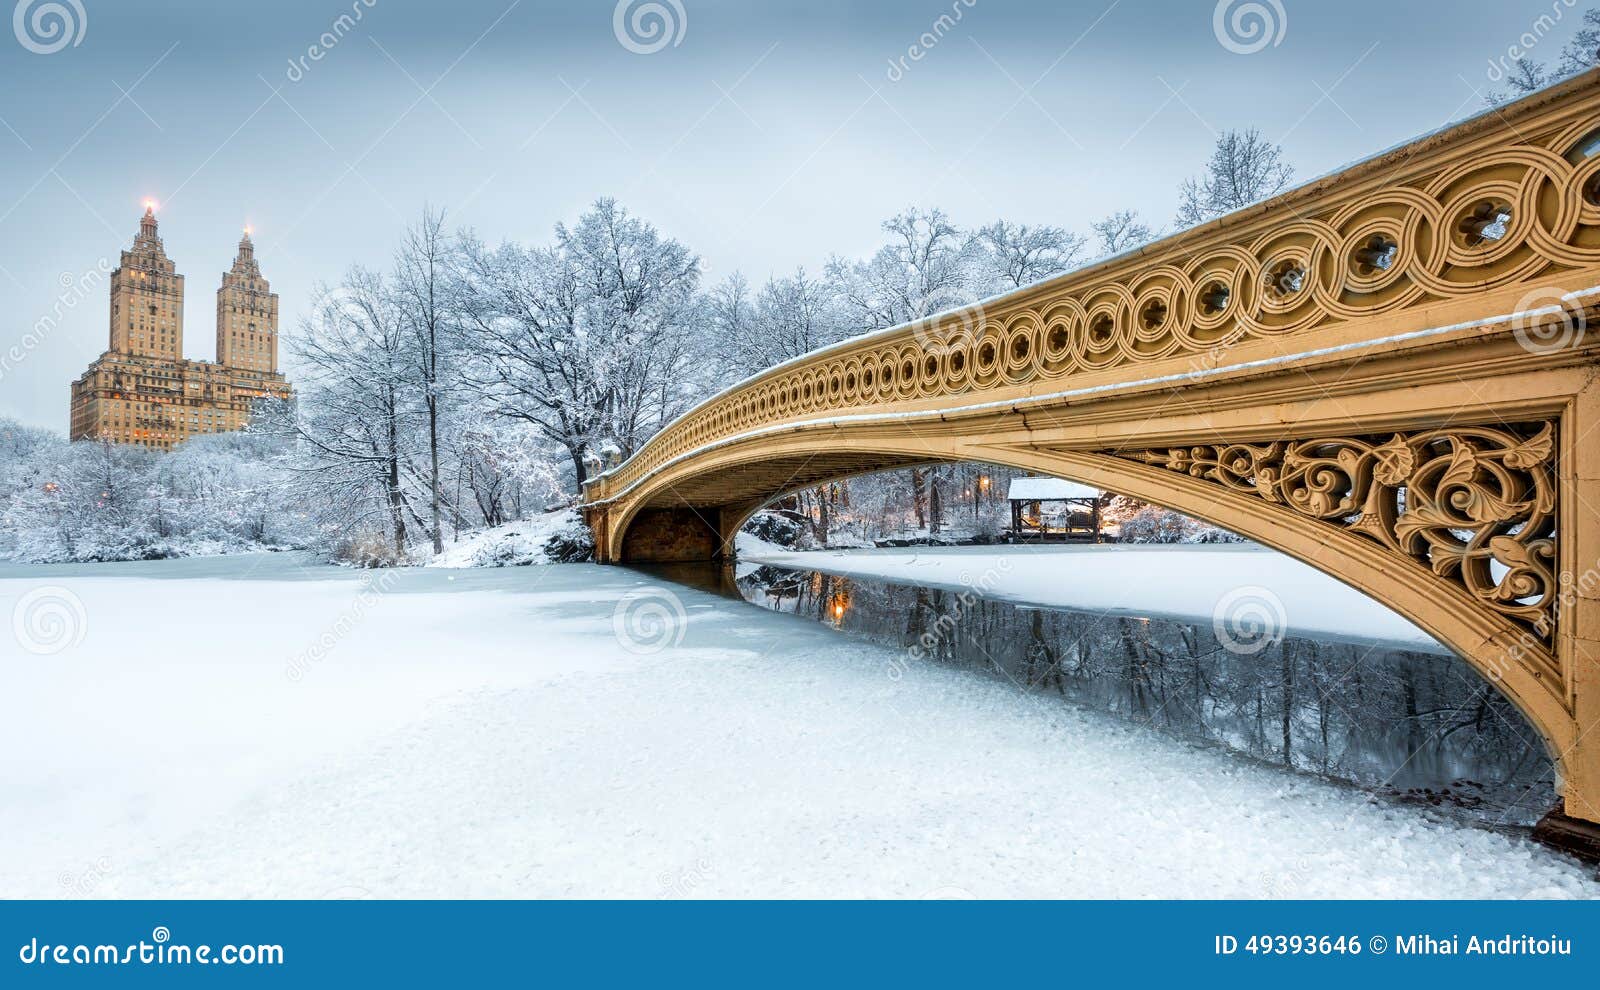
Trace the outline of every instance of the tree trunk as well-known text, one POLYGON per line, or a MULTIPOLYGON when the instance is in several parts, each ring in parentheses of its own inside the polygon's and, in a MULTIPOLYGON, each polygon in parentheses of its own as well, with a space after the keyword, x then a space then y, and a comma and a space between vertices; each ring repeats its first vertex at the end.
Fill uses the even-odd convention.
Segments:
POLYGON ((429 435, 431 466, 431 494, 432 538, 434 554, 443 553, 440 464, 438 438, 438 406, 437 399, 430 382, 430 394, 427 402, 429 421, 429 435))
POLYGON ((1281 660, 1281 682, 1282 703, 1281 714, 1282 760, 1286 766, 1292 766, 1292 717, 1294 702, 1294 650, 1286 640, 1279 644, 1281 660))
POLYGON ((576 483, 579 493, 588 479, 581 446, 573 444, 566 447, 572 461, 574 469, 576 483))

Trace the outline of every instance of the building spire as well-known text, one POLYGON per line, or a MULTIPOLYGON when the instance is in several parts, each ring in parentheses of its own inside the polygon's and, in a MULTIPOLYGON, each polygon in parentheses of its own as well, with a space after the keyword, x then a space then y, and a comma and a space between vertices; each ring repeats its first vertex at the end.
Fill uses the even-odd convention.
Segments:
POLYGON ((157 239, 158 223, 154 212, 155 202, 148 198, 145 202, 146 209, 140 222, 139 239, 147 241, 157 239))
POLYGON ((247 224, 243 231, 231 272, 236 275, 242 275, 250 277, 259 277, 260 273, 259 266, 254 256, 253 242, 251 238, 251 229, 247 224))

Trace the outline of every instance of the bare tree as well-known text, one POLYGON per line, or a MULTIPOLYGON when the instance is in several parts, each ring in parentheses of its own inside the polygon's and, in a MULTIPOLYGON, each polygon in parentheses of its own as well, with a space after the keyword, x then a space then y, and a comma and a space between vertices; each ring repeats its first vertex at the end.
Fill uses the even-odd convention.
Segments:
POLYGON ((1515 62, 1505 76, 1505 88, 1491 91, 1485 95, 1485 101, 1492 106, 1514 100, 1531 93, 1545 86, 1549 80, 1547 72, 1542 64, 1527 58, 1522 58, 1515 62))
POLYGON ((709 321, 717 341, 717 360, 731 375, 741 378, 842 339, 851 333, 832 285, 810 276, 803 267, 789 277, 770 279, 754 299, 750 299, 744 278, 736 272, 709 293, 706 303, 709 321))
POLYGON ((835 258, 828 263, 828 277, 839 289, 849 320, 863 332, 922 320, 939 312, 975 301, 976 292, 972 288, 975 263, 979 260, 973 243, 938 208, 924 212, 912 208, 882 223, 882 229, 890 235, 889 242, 866 261, 853 264, 835 258))
POLYGON ((1059 227, 1044 225, 1011 224, 1004 220, 998 220, 976 232, 975 238, 986 254, 998 289, 1003 291, 1031 284, 1070 269, 1086 247, 1086 238, 1059 227))
POLYGON ((1580 28, 1563 48, 1557 70, 1558 74, 1563 77, 1580 73, 1600 64, 1600 9, 1588 9, 1583 15, 1580 28))
POLYGON ((311 504, 320 506, 341 528, 354 528, 381 518, 397 557, 405 555, 409 516, 416 516, 407 493, 407 463, 415 452, 414 354, 410 329, 395 291, 381 275, 354 267, 335 291, 322 290, 320 302, 291 343, 301 368, 298 403, 280 407, 262 420, 261 429, 296 440, 303 454, 295 470, 311 504))
POLYGON ((440 437, 441 406, 452 390, 451 376, 455 374, 455 355, 461 345, 450 298, 454 283, 454 245, 444 230, 444 212, 425 208, 420 221, 406 231, 396 260, 394 286, 411 345, 415 375, 425 411, 429 463, 430 527, 434 553, 442 552, 440 437))
POLYGON ((662 239, 652 226, 629 215, 612 200, 601 199, 573 228, 558 226, 555 246, 534 249, 510 243, 492 250, 469 235, 460 243, 461 315, 468 328, 472 384, 494 415, 530 424, 568 453, 578 485, 587 478, 584 453, 613 442, 626 456, 705 393, 707 383, 692 325, 697 312, 698 259, 678 242, 662 239))
POLYGON ((1180 189, 1180 207, 1176 218, 1179 225, 1187 227, 1219 217, 1281 192, 1287 187, 1293 175, 1293 167, 1283 161, 1282 148, 1262 138, 1256 129, 1228 131, 1220 137, 1202 175, 1185 181, 1180 189))
POLYGON ((1122 210, 1113 213, 1091 225, 1097 240, 1097 247, 1101 257, 1112 256, 1152 240, 1159 234, 1142 221, 1138 213, 1132 210, 1122 210))

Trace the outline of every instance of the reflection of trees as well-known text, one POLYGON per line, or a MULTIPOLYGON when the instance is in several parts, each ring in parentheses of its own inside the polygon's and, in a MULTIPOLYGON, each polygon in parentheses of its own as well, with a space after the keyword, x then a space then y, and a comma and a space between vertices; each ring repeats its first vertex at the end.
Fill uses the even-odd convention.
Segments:
POLYGON ((1530 820, 1543 812, 1552 770, 1538 737, 1506 698, 1458 659, 1382 648, 1290 638, 1247 656, 1225 651, 1208 625, 1019 607, 948 590, 911 587, 763 568, 740 581, 746 596, 776 609, 832 622, 831 603, 842 598, 850 603, 841 627, 917 657, 990 669, 1027 690, 1052 692, 1179 735, 1228 746, 1258 758, 1391 791, 1410 791, 1435 804, 1448 786, 1450 802, 1508 811, 1507 820, 1530 820))

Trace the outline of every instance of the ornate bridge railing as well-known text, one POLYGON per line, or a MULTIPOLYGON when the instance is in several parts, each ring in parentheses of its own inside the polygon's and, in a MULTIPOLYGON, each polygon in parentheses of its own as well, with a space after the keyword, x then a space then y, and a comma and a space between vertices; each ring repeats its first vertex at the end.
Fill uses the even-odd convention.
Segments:
MULTIPOLYGON (((1204 369, 1262 350, 1251 345, 1290 340, 1294 346, 1332 346, 1543 306, 1593 282, 1567 277, 1600 265, 1600 74, 1599 69, 1503 109, 1491 111, 1384 153, 1239 212, 1052 280, 913 324, 852 339, 771 369, 709 400, 661 432, 626 462, 586 484, 583 501, 592 506, 614 500, 656 470, 692 451, 754 430, 859 413, 936 408, 959 396, 963 404, 1006 401, 1059 390, 1204 369)), ((1529 344, 1558 347, 1546 327, 1529 344)))

